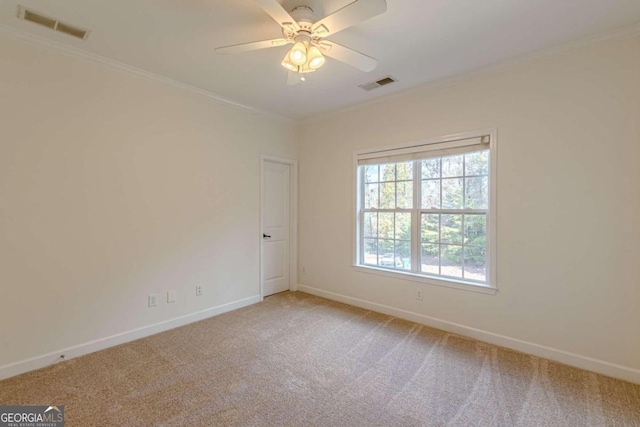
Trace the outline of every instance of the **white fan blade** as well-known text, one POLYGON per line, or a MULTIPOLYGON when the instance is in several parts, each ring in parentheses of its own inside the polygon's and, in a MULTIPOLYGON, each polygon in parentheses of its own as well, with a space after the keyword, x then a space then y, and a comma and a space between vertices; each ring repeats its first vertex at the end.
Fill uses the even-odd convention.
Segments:
POLYGON ((272 40, 259 41, 220 47, 215 49, 216 53, 223 55, 230 54, 240 53, 255 50, 273 47, 281 46, 285 44, 289 43, 289 41, 285 39, 274 39, 272 40))
POLYGON ((330 57, 345 63, 351 66, 366 72, 370 72, 377 67, 378 61, 371 57, 338 44, 327 40, 322 40, 318 45, 323 54, 330 57))
POLYGON ((296 72, 292 71, 288 71, 287 78, 287 85, 290 86, 296 85, 300 83, 301 83, 301 81, 300 74, 296 72))
POLYGON ((297 23, 291 16, 282 6, 277 0, 255 0, 253 1, 263 8, 267 14, 268 14, 285 29, 288 29, 294 32, 298 31, 300 27, 297 23))
POLYGON ((387 10, 386 0, 356 0, 351 3, 313 24, 312 29, 315 35, 322 37, 326 37, 330 35, 383 13, 387 10))

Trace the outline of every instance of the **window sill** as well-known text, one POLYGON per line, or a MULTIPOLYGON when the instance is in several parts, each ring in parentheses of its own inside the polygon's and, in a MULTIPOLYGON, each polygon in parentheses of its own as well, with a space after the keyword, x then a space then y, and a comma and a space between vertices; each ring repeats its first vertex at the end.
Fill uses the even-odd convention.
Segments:
POLYGON ((442 278, 434 278, 421 275, 410 272, 398 271, 370 266, 358 265, 353 265, 352 268, 356 271, 364 273, 378 275, 417 282, 425 284, 451 288, 464 290, 479 293, 495 295, 498 291, 497 288, 486 285, 468 282, 449 280, 442 278))

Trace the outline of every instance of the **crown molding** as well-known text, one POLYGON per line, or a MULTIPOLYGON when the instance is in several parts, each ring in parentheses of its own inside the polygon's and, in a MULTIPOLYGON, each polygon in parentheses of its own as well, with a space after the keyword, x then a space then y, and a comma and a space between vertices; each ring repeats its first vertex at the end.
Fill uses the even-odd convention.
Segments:
POLYGON ((206 90, 157 74, 93 53, 88 51, 12 27, 5 24, 0 24, 0 36, 59 53, 105 67, 116 70, 134 77, 140 78, 170 86, 206 97, 224 105, 249 112, 269 117, 288 124, 295 124, 296 120, 228 99, 206 90))
POLYGON ((304 125, 318 123, 339 114, 363 109, 369 106, 404 96, 408 93, 427 92, 483 76, 503 71, 528 63, 545 58, 585 49, 599 45, 640 37, 640 22, 632 25, 618 28, 608 32, 559 44, 510 59, 448 77, 425 83, 375 98, 363 101, 349 106, 304 118, 297 121, 299 125, 304 125))
POLYGON ((526 54, 494 64, 408 88, 404 90, 361 102, 342 108, 314 115, 310 117, 297 120, 228 99, 206 90, 117 61, 81 49, 21 30, 4 24, 0 24, 0 36, 1 36, 60 53, 119 71, 132 76, 167 85, 207 97, 221 104, 253 113, 273 118, 283 123, 303 125, 319 122, 335 115, 364 108, 391 99, 401 97, 411 92, 421 91, 430 91, 485 75, 503 71, 507 69, 543 58, 588 48, 596 45, 610 43, 640 36, 640 23, 638 23, 593 36, 567 42, 526 54))

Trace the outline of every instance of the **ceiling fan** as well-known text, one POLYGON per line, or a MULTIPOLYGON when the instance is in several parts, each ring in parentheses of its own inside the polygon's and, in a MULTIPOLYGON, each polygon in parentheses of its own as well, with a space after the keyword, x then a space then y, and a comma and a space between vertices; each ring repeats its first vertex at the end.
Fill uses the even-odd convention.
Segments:
POLYGON ((219 47, 214 50, 220 55, 245 52, 254 50, 293 44, 280 64, 289 71, 288 84, 294 84, 305 80, 305 74, 316 71, 325 63, 325 55, 345 63, 366 72, 372 71, 377 65, 377 60, 324 38, 385 12, 387 7, 385 0, 355 0, 333 13, 321 19, 317 17, 311 8, 307 6, 297 6, 289 14, 277 0, 253 0, 260 6, 282 27, 282 38, 219 47))

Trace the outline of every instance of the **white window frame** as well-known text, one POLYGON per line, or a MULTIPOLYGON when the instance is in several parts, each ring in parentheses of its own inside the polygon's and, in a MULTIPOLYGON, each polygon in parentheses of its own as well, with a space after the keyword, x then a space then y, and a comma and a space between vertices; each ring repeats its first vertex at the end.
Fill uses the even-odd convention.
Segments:
MULTIPOLYGON (((497 291, 497 221, 497 128, 482 131, 461 133, 395 145, 358 150, 354 151, 353 162, 353 220, 353 263, 352 267, 355 271, 433 285, 465 290, 494 295, 497 291), (362 188, 362 175, 358 170, 358 158, 374 157, 381 152, 392 151, 399 153, 412 151, 418 147, 429 149, 428 145, 448 143, 455 141, 486 137, 490 138, 489 147, 489 203, 486 215, 487 235, 486 270, 487 283, 482 283, 459 279, 424 275, 411 271, 404 271, 363 264, 361 247, 363 229, 361 208, 362 188)), ((414 210, 419 215, 414 215, 412 227, 412 265, 419 256, 419 243, 415 237, 419 225, 421 209, 416 205, 418 201, 416 197, 417 189, 414 184, 414 210)))

